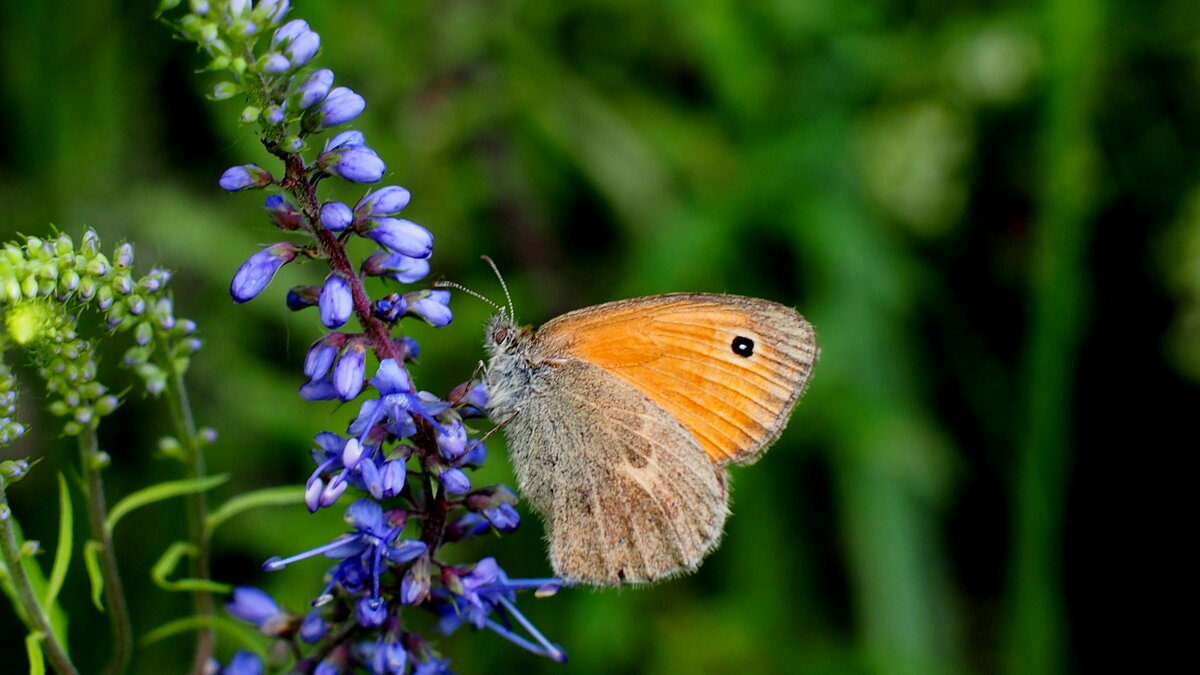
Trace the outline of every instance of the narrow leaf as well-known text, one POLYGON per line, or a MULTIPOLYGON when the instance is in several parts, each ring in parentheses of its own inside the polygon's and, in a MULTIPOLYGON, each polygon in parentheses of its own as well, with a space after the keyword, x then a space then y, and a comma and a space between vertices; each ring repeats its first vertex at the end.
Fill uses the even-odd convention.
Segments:
POLYGON ((106 522, 107 531, 111 534, 119 520, 130 512, 141 507, 177 496, 205 491, 223 483, 228 479, 228 475, 219 475, 196 479, 169 481, 151 486, 130 494, 116 504, 110 512, 106 522))
POLYGON ((102 600, 103 590, 103 578, 99 558, 102 545, 94 540, 90 540, 85 543, 84 554, 85 565, 91 587, 91 596, 93 604, 99 611, 103 612, 104 608, 102 600))
POLYGON ((233 516, 249 509, 264 506, 281 506, 302 503, 304 499, 304 486, 282 486, 256 490, 231 498, 210 514, 206 522, 206 532, 209 536, 221 524, 233 516))
POLYGON ((261 635, 245 624, 218 617, 204 617, 192 616, 169 622, 151 631, 142 637, 139 642, 140 646, 144 647, 172 636, 202 628, 216 628, 219 633, 238 643, 243 647, 265 657, 261 642, 261 635))
POLYGON ((66 577, 73 551, 73 515, 72 504, 69 489, 64 476, 58 473, 60 512, 60 527, 55 557, 48 582, 43 597, 43 605, 48 606, 54 605, 66 577))
POLYGON ((174 543, 161 555, 152 568, 151 577, 158 586, 166 590, 181 591, 204 591, 223 594, 232 593, 232 585, 207 580, 188 578, 173 581, 168 577, 178 566, 180 561, 185 557, 194 557, 197 549, 189 543, 180 541, 174 543))
POLYGON ((40 633, 28 633, 25 638, 25 644, 29 665, 29 671, 30 675, 45 675, 46 671, 45 669, 44 656, 41 646, 42 639, 40 633))

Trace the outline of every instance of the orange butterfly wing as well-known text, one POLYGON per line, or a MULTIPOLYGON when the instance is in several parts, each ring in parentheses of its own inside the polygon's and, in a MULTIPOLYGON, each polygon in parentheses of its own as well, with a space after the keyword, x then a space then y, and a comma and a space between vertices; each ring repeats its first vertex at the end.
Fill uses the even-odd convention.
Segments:
POLYGON ((571 358, 583 359, 628 382, 674 416, 695 436, 713 463, 751 463, 779 436, 794 406, 806 388, 818 351, 812 326, 794 310, 768 301, 737 296, 705 294, 671 294, 613 302, 567 313, 545 324, 534 336, 536 356, 549 360, 571 358))

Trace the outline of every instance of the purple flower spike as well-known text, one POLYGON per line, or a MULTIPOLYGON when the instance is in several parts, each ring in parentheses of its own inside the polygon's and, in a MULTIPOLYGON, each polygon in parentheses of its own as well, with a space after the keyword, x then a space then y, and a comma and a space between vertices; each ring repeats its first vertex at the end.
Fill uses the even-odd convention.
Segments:
POLYGON ((344 401, 353 400, 360 392, 363 386, 365 367, 365 347, 357 342, 350 345, 338 360, 335 366, 333 376, 333 386, 339 398, 344 401))
POLYGON ((346 180, 357 183, 371 183, 378 182, 383 176, 386 171, 386 166, 373 149, 366 146, 351 146, 324 158, 332 161, 328 169, 346 180))
POLYGON ((336 87, 330 91, 318 110, 320 118, 320 126, 328 128, 349 122, 362 113, 365 108, 365 101, 362 96, 347 87, 336 87))
POLYGON ((433 236, 427 229, 408 220, 392 218, 380 218, 370 221, 371 229, 363 233, 367 237, 377 242, 396 253, 414 258, 424 259, 431 257, 433 246, 433 236))
POLYGON ((408 314, 422 318, 434 327, 441 327, 450 323, 454 317, 448 305, 450 298, 450 291, 442 289, 437 290, 430 290, 416 291, 406 295, 408 302, 408 314))
POLYGON ((356 213, 369 217, 394 215, 400 211, 409 203, 411 195, 407 189, 399 186, 388 186, 370 193, 362 198, 355 206, 356 213))
POLYGON ((334 71, 327 69, 320 69, 310 74, 303 84, 299 86, 296 92, 299 96, 297 107, 302 110, 306 110, 325 100, 331 89, 334 79, 334 71))
POLYGON ((252 256, 237 270, 231 282, 230 293, 236 303, 243 303, 257 296, 268 284, 280 267, 296 258, 298 248, 289 242, 281 242, 267 247, 252 256))
POLYGON ((284 53, 291 65, 291 68, 296 69, 304 66, 313 58, 320 46, 320 37, 316 32, 306 31, 296 36, 284 51, 284 53))
POLYGON ((349 318, 353 310, 353 298, 349 284, 346 279, 339 274, 334 273, 328 276, 320 294, 318 305, 322 322, 327 328, 334 329, 341 327, 349 318))
POLYGON ((328 202, 322 205, 320 213, 320 221, 323 227, 331 231, 338 232, 347 229, 353 221, 354 215, 349 206, 341 202, 328 202))
POLYGON ((247 164, 229 168, 222 175, 219 181, 220 187, 228 191, 238 191, 264 187, 273 183, 274 179, 268 171, 253 164, 247 164))

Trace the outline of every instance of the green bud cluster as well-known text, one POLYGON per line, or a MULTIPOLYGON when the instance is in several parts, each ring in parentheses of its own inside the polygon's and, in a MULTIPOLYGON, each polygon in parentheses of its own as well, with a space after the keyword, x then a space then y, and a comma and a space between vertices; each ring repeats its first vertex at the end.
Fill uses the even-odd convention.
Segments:
POLYGON ((100 419, 118 408, 119 399, 97 380, 97 360, 92 342, 79 336, 78 323, 89 308, 100 314, 109 333, 133 333, 135 344, 126 353, 122 362, 141 376, 149 393, 161 393, 172 373, 183 373, 191 356, 200 346, 192 320, 176 320, 166 289, 170 274, 157 268, 141 278, 133 277, 133 246, 126 242, 117 247, 110 259, 99 251, 99 237, 90 229, 85 231, 78 249, 69 235, 61 234, 52 239, 33 237, 5 245, 0 252, 0 317, 4 328, 0 333, 0 445, 5 445, 24 434, 26 428, 15 419, 17 409, 14 377, 3 361, 9 350, 20 350, 30 357, 52 400, 49 410, 65 419, 64 432, 71 436, 98 425, 100 419))

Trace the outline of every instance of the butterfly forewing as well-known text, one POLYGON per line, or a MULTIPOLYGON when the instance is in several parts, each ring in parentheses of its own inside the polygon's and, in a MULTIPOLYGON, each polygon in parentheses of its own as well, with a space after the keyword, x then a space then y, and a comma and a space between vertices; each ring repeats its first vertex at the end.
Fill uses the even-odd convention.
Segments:
POLYGON ((565 314, 544 325, 535 336, 537 351, 548 356, 583 359, 630 384, 674 416, 693 436, 714 463, 753 461, 778 436, 808 382, 817 353, 813 329, 796 311, 773 302, 736 296, 700 294, 672 294, 614 302, 565 314))

